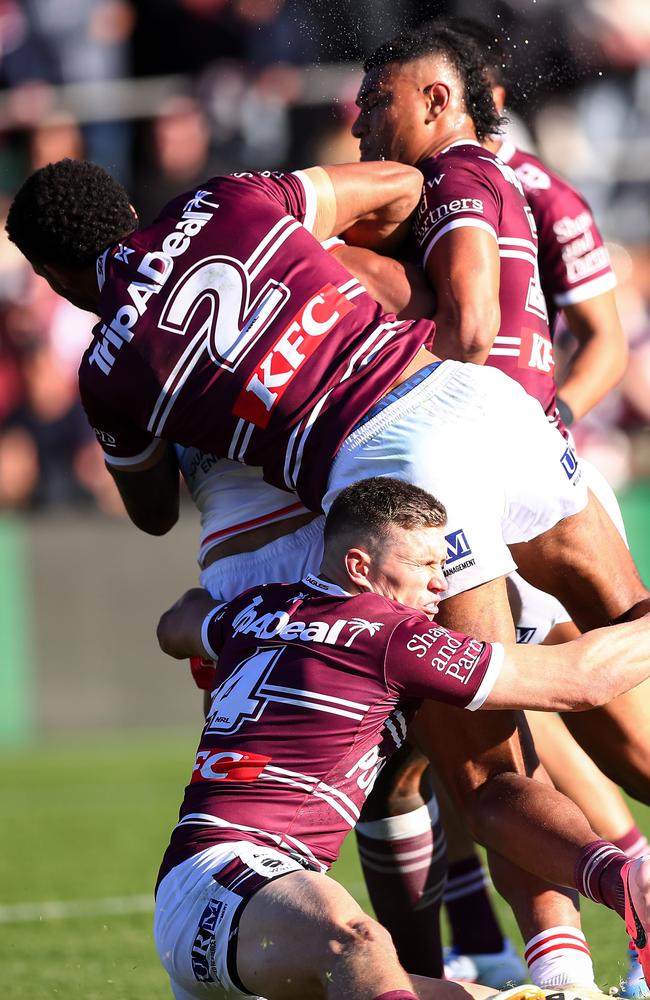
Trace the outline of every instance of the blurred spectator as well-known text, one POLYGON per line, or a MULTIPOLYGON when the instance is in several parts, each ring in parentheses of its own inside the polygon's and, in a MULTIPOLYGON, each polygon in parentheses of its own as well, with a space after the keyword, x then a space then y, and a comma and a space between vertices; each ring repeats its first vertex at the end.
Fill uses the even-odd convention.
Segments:
POLYGON ((211 160, 211 133, 208 119, 200 104, 192 97, 178 97, 170 99, 162 105, 147 130, 146 154, 141 161, 136 174, 134 203, 143 224, 147 224, 155 218, 167 201, 218 172, 217 164, 211 160))
POLYGON ((95 501, 101 508, 116 513, 119 507, 112 481, 104 468, 101 453, 78 400, 76 383, 50 343, 37 340, 24 349, 22 361, 26 392, 23 403, 10 416, 0 441, 0 504, 4 506, 36 508, 85 504, 95 501))

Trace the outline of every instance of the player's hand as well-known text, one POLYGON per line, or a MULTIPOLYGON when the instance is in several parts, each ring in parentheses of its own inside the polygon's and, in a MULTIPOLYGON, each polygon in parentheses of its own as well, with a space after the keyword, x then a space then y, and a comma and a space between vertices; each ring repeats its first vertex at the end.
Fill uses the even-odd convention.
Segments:
POLYGON ((201 642, 201 627, 206 615, 218 605, 208 592, 201 588, 192 588, 185 593, 161 616, 157 629, 157 637, 161 649, 170 656, 181 659, 196 656, 204 656, 205 652, 201 642))

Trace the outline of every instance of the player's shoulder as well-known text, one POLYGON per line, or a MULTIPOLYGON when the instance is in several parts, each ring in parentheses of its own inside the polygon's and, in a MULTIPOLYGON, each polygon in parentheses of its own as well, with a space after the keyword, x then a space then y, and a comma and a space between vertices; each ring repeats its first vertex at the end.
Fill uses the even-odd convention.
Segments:
POLYGON ((584 198, 570 182, 555 171, 533 153, 516 147, 506 140, 501 146, 497 155, 514 170, 524 187, 527 197, 537 198, 549 202, 553 202, 562 199, 570 199, 584 206, 588 205, 584 198))

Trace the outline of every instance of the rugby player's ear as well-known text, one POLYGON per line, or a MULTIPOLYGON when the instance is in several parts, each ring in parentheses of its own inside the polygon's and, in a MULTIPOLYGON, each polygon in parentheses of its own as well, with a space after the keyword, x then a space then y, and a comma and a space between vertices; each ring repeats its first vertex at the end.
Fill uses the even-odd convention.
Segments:
POLYGON ((361 591, 371 591, 372 587, 369 579, 371 567, 371 557, 367 551, 357 547, 354 547, 347 550, 344 557, 344 562, 347 574, 351 582, 361 591))
POLYGON ((449 105, 451 92, 449 86, 443 82, 437 81, 424 87, 424 92, 427 98, 427 112, 425 120, 427 123, 433 123, 438 117, 449 105))

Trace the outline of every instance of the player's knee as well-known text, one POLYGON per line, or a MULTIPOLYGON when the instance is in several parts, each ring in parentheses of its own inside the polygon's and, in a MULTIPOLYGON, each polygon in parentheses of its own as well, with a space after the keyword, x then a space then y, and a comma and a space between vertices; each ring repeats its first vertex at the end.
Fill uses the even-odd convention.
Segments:
POLYGON ((390 933, 375 920, 365 914, 359 914, 359 916, 337 922, 330 928, 327 946, 328 958, 334 966, 340 962, 372 965, 396 955, 390 933))

